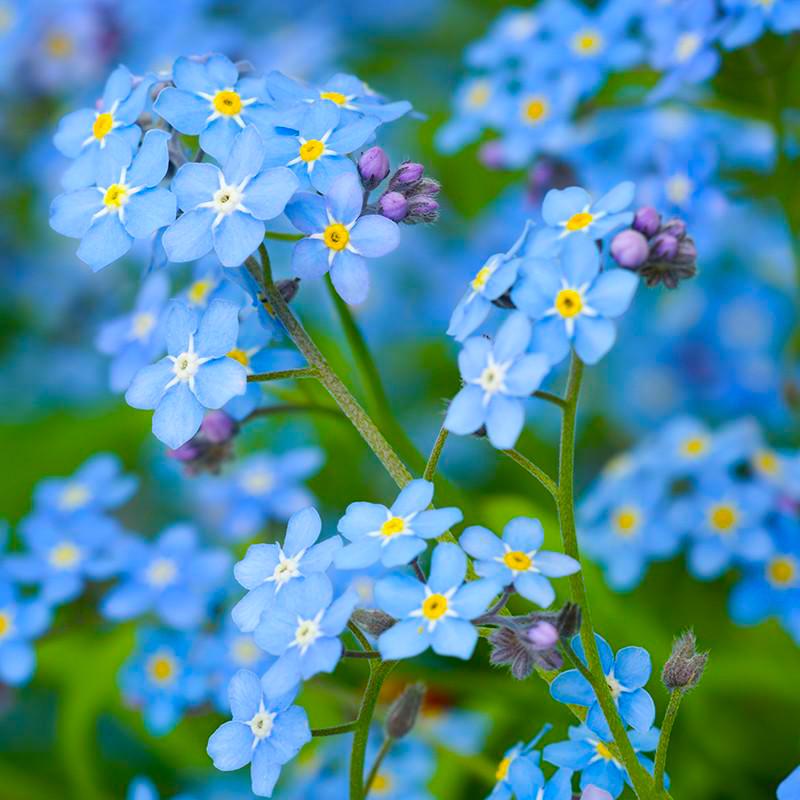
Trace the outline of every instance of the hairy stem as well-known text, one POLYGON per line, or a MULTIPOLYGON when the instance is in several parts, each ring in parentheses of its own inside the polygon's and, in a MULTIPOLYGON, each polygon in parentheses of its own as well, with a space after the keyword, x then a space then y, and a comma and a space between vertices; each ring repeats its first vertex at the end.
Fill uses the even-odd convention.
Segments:
POLYGON ((426 480, 431 481, 435 475, 440 457, 449 433, 442 425, 429 456, 422 476, 426 480))
POLYGON ((663 722, 657 748, 655 757, 654 780, 656 789, 659 790, 663 788, 666 759, 672 728, 674 724, 683 695, 682 689, 674 689, 671 694, 663 722))
POLYGON ((247 382, 264 382, 285 379, 290 379, 309 378, 316 377, 316 371, 312 368, 297 368, 293 369, 280 370, 263 373, 252 374, 247 376, 247 382))

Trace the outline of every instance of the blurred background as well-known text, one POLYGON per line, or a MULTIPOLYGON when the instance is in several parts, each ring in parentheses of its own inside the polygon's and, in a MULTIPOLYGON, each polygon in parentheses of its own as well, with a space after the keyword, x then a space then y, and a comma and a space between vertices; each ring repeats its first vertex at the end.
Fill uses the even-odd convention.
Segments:
MULTIPOLYGON (((573 72, 557 43, 539 50, 528 12, 494 0, 306 3, 181 1, 0 1, 0 280, 0 431, 5 467, 0 487, 0 516, 9 524, 8 550, 23 548, 20 522, 32 512, 35 486, 46 477, 71 475, 96 452, 114 453, 140 484, 134 497, 112 513, 125 529, 149 538, 177 519, 197 524, 206 541, 241 557, 248 543, 280 535, 288 501, 262 506, 251 520, 233 521, 236 480, 255 453, 279 457, 310 447, 294 488, 319 507, 328 533, 351 500, 391 500, 395 492, 353 430, 329 413, 265 416, 239 436, 236 459, 218 476, 188 477, 150 434, 150 415, 130 409, 109 384, 110 359, 95 346, 104 324, 131 311, 149 255, 142 249, 95 275, 74 256, 74 243, 50 231, 46 216, 67 161, 51 145, 55 126, 66 112, 94 104, 111 69, 123 62, 136 74, 167 68, 176 56, 217 51, 312 82, 351 72, 391 99, 408 99, 419 114, 393 124, 380 140, 394 164, 414 159, 442 183, 439 224, 406 228, 400 249, 372 266, 373 287, 367 304, 355 310, 383 378, 392 412, 409 437, 385 430, 414 470, 419 471, 458 384, 457 345, 445 336, 448 320, 467 283, 491 254, 508 249, 549 188, 580 184, 598 196, 623 179, 637 182, 637 201, 685 219, 698 251, 699 276, 675 290, 642 290, 621 325, 617 347, 590 373, 581 412, 577 486, 585 494, 607 462, 686 414, 715 430, 735 420, 756 420, 763 444, 797 460, 800 391, 797 274, 800 76, 797 34, 769 31, 743 46, 713 45, 719 61, 703 77, 651 94, 671 72, 650 59, 676 18, 657 20, 658 34, 637 36, 643 52, 606 63, 596 76, 573 72), (523 85, 546 81, 568 103, 558 124, 539 140, 520 140, 500 114, 523 85), (476 80, 500 94, 494 110, 478 111, 476 80)), ((205 754, 206 739, 223 718, 210 694, 184 705, 171 731, 154 734, 129 683, 149 620, 112 624, 96 611, 108 584, 97 582, 56 612, 50 629, 36 642, 37 670, 26 687, 0 686, 0 795, 10 800, 123 798, 134 775, 148 775, 166 798, 185 792, 199 798, 249 797, 246 774, 223 782, 205 754)), ((637 643, 652 652, 655 673, 650 688, 661 714, 668 695, 656 679, 675 635, 690 626, 712 657, 701 686, 683 702, 668 763, 675 797, 723 800, 766 798, 800 760, 800 655, 790 624, 773 618, 747 628, 732 620, 729 597, 744 573, 736 567, 713 581, 697 580, 677 550, 622 586, 611 586, 602 563, 585 566, 595 622, 614 648, 637 643)), ((489 664, 485 642, 468 664, 426 655, 398 667, 385 700, 407 680, 422 679, 430 688, 416 758, 431 796, 447 800, 488 795, 503 751, 550 721, 563 739, 571 717, 536 678, 518 682, 489 664)), ((527 476, 480 440, 450 438, 441 463, 441 495, 464 509, 466 520, 500 530, 510 517, 524 513, 544 521, 549 549, 559 549, 550 499, 527 476)), ((304 285, 296 301, 298 313, 347 382, 369 403, 324 285, 304 285)), ((315 727, 351 718, 365 671, 357 662, 306 685, 301 698, 315 727)), ((557 417, 544 403, 532 410, 518 448, 555 472, 557 417)), ((295 778, 282 781, 281 797, 325 797, 322 789, 302 788, 315 770, 342 757, 306 749, 295 778)), ((167 269, 172 295, 216 291, 213 264, 167 269)), ((276 403, 326 405, 317 387, 269 389, 276 403)), ((270 246, 277 274, 288 276, 289 243, 270 246)), ((796 504, 786 523, 800 543, 796 504)), ((713 20, 693 23, 712 37, 713 20)), ((224 597, 238 600, 235 583, 224 597)))

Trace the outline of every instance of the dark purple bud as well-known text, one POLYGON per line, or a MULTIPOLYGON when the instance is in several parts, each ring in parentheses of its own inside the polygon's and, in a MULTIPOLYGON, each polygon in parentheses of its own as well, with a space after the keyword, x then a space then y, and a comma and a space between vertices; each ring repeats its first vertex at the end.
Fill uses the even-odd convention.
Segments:
POLYGON ((526 630, 526 635, 529 641, 538 649, 546 650, 554 647, 559 639, 559 631, 554 625, 546 621, 542 621, 535 624, 526 630))
POLYGON ((388 176, 390 169, 390 165, 388 157, 384 150, 378 146, 374 146, 365 151, 361 156, 358 162, 358 169, 362 184, 366 190, 370 191, 374 189, 388 176))
POLYGON ((676 218, 672 218, 665 223, 660 232, 666 234, 673 236, 678 239, 683 239, 686 235, 686 224, 683 220, 676 218))
POLYGON ((391 191, 382 195, 378 203, 378 210, 380 214, 396 222, 400 222, 408 216, 409 210, 409 204, 404 195, 396 191, 391 191))
POLYGON ((680 241, 677 255, 675 261, 680 264, 691 265, 696 264, 697 254, 697 250, 694 241, 689 236, 680 241))
POLYGON ((658 260, 666 261, 670 261, 674 260, 678 253, 679 247, 679 240, 675 237, 666 233, 660 233, 651 241, 651 255, 658 260))
POLYGON ((191 441, 189 441, 175 449, 167 449, 166 454, 168 457, 181 462, 190 462, 197 458, 201 453, 201 448, 191 441))
POLYGON ((616 262, 622 267, 629 269, 636 269, 645 263, 649 254, 649 247, 648 242, 644 235, 637 230, 627 229, 617 234, 611 242, 611 253, 616 262))
POLYGON ((390 191, 397 190, 401 190, 412 185, 421 179, 424 173, 424 165, 413 162, 403 162, 391 178, 389 187, 390 191))
POLYGON ((658 232, 661 224, 661 216, 656 209, 650 206, 643 206, 636 211, 632 227, 646 237, 651 238, 658 232))
POLYGON ((697 652, 695 636, 692 631, 686 631, 674 641, 671 654, 664 666, 662 673, 662 680, 666 688, 672 691, 679 690, 684 692, 694 688, 701 679, 708 660, 708 652, 697 652))
POLYGON ((428 223, 432 223, 437 221, 439 216, 439 203, 431 197, 426 195, 412 197, 408 202, 408 213, 403 221, 407 224, 428 223))
POLYGON ((300 278, 295 278, 289 279, 284 279, 276 281, 276 286, 280 293, 286 303, 290 303, 294 299, 298 292, 300 287, 300 278))
POLYGON ((219 410, 215 410, 207 413, 200 426, 200 430, 208 442, 214 444, 220 444, 229 440, 235 435, 238 429, 238 425, 235 420, 223 411, 219 410))

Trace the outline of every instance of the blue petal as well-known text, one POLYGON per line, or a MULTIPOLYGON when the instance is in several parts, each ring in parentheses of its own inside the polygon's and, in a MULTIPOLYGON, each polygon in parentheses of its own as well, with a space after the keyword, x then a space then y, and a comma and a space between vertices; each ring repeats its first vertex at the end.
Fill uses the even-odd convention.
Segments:
POLYGON ((174 262, 194 261, 209 253, 213 247, 213 240, 211 227, 214 219, 214 211, 208 207, 189 211, 181 216, 165 232, 162 238, 163 245, 169 259, 174 262))
POLYGON ((203 408, 192 393, 187 384, 182 382, 171 388, 162 398, 154 413, 152 427, 154 435, 172 449, 176 449, 193 437, 199 428, 203 417, 203 408))
POLYGON ((429 506, 433 498, 434 488, 432 482, 421 479, 417 479, 409 482, 401 491, 391 508, 392 515, 404 517, 412 513, 421 511, 429 506))
POLYGON ((155 188, 142 191, 132 196, 125 208, 125 228, 130 235, 135 238, 142 238, 148 236, 161 228, 168 226, 175 220, 176 210, 176 197, 169 191, 162 188, 155 188))
POLYGON ((508 449, 513 448, 522 431, 524 424, 525 410, 521 400, 496 393, 491 399, 486 417, 486 423, 487 435, 491 444, 498 449, 508 449))
POLYGON ((576 322, 576 326, 574 342, 575 351, 584 362, 591 365, 597 363, 612 347, 616 338, 616 328, 613 322, 607 319, 596 317, 592 318, 581 315, 576 322))
POLYGON ((591 203, 591 198, 585 190, 579 187, 570 187, 562 190, 553 189, 546 194, 542 206, 542 216, 546 224, 550 226, 556 226, 566 221, 574 214, 580 212, 591 203))
POLYGON ((253 750, 254 735, 249 726, 242 722, 230 721, 220 726, 211 736, 208 742, 207 751, 217 769, 224 771, 236 770, 250 763, 253 750))
POLYGON ((165 131, 152 129, 145 134, 140 148, 134 159, 126 176, 126 182, 130 185, 136 187, 141 186, 156 187, 166 174, 169 164, 168 143, 171 135, 165 131))
POLYGON ((346 174, 334 180, 326 194, 326 201, 332 217, 336 221, 345 225, 351 225, 361 214, 363 202, 363 189, 357 176, 353 174, 346 174))
POLYGON ((236 360, 227 357, 212 360, 201 366, 196 375, 194 393, 200 403, 207 409, 219 409, 233 397, 244 393, 247 387, 247 374, 245 368, 236 360))
POLYGON ((321 531, 322 523, 319 513, 312 507, 308 507, 292 515, 288 521, 287 530, 284 542, 284 551, 290 558, 302 550, 306 550, 317 541, 321 531))
POLYGON ((471 557, 483 560, 490 560, 503 555, 504 549, 499 538, 487 528, 480 526, 471 526, 465 529, 459 540, 460 545, 471 557))
POLYGON ((378 640, 378 648, 384 660, 393 660, 414 657, 427 649, 430 643, 430 636, 424 623, 414 619, 407 619, 396 623, 393 627, 381 634, 378 640))
POLYGON ((354 502, 347 507, 345 516, 340 519, 336 529, 347 538, 354 541, 362 538, 366 533, 378 530, 387 519, 388 509, 384 506, 376 503, 354 502))
POLYGON ((126 402, 133 408, 147 410, 155 409, 163 395, 166 385, 174 378, 173 363, 165 358, 160 361, 138 371, 125 395, 126 402))
POLYGON ((476 628, 470 623, 462 619, 445 618, 438 623, 431 634, 432 650, 442 656, 452 656, 467 660, 471 657, 477 643, 478 635, 476 628))
POLYGON ((502 363, 514 359, 523 353, 527 347, 531 337, 532 329, 531 324, 527 317, 521 312, 512 313, 498 331, 493 348, 494 355, 497 362, 502 363))
POLYGON ((265 228, 263 221, 256 219, 248 213, 240 212, 235 212, 225 216, 213 230, 214 249, 224 267, 235 267, 240 265, 257 250, 264 238, 265 228))
POLYGON ((245 195, 245 205, 257 219, 270 220, 280 215, 285 210, 287 204, 299 187, 299 182, 295 174, 290 170, 284 167, 276 167, 263 171, 258 175, 247 185, 245 195))
POLYGON ((72 112, 63 117, 60 121, 53 141, 56 147, 61 153, 69 158, 76 158, 83 149, 85 140, 91 135, 92 127, 97 114, 91 109, 81 109, 72 112))
POLYGON ((96 187, 89 187, 57 196, 51 204, 49 224, 54 230, 62 235, 74 238, 82 238, 90 228, 94 214, 103 209, 103 196, 96 187))
POLYGON ((445 428, 451 432, 462 435, 474 433, 484 424, 486 410, 483 404, 483 392, 478 386, 468 385, 461 389, 451 402, 448 408, 444 424, 445 428))
POLYGON ((635 183, 628 181, 620 183, 612 189, 598 201, 593 207, 593 211, 604 211, 610 213, 616 213, 624 210, 633 202, 635 191, 635 183))
POLYGON ((619 696, 618 705, 621 716, 625 722, 638 731, 648 731, 655 721, 655 707, 652 698, 645 690, 640 688, 632 692, 624 692, 619 696))
POLYGON ((620 649, 617 654, 614 667, 614 674, 617 680, 628 690, 637 689, 645 686, 650 677, 652 668, 650 655, 645 648, 629 646, 620 649))
POLYGON ((202 357, 220 358, 224 356, 236 347, 239 328, 238 315, 239 310, 238 306, 226 300, 219 298, 212 301, 201 319, 197 328, 195 343, 196 352, 202 357))
POLYGON ((305 192, 297 193, 293 201, 288 203, 285 210, 287 216, 293 225, 299 230, 304 233, 310 234, 324 231, 328 223, 325 200, 317 195, 305 192))
POLYGON ((258 712, 262 697, 261 681, 253 671, 243 669, 236 672, 229 682, 228 691, 231 712, 234 719, 244 722, 248 721, 258 712))
POLYGON ((600 275, 585 296, 586 304, 603 316, 611 318, 615 318, 623 314, 629 307, 638 286, 639 280, 636 274, 619 269, 615 269, 600 275))
POLYGON ((337 551, 334 557, 334 563, 337 568, 345 570, 356 569, 360 569, 372 565, 381 558, 381 546, 377 539, 365 539, 345 546, 340 550, 337 551))
POLYGON ((389 568, 408 564, 426 549, 426 545, 424 541, 414 536, 401 536, 389 542, 389 544, 382 548, 382 555, 381 560, 383 565, 389 568))
POLYGON ((575 573, 580 570, 580 563, 574 559, 566 555, 555 552, 544 551, 537 554, 534 560, 536 566, 542 574, 548 577, 555 578, 564 577, 575 573))
MULTIPOLYGON (((589 706, 595 701, 595 693, 588 681, 583 677, 577 669, 572 669, 561 673, 550 683, 550 695, 560 703, 589 706)), ((559 766, 569 766, 566 764, 559 764, 559 766)))
POLYGON ((529 572, 525 572, 517 576, 514 582, 514 586, 520 594, 543 608, 549 607, 555 599, 555 591, 547 578, 542 575, 529 572))
POLYGON ((134 240, 126 231, 117 214, 112 213, 99 218, 94 222, 84 236, 77 251, 78 257, 96 271, 106 266, 122 256, 129 251, 134 240))
POLYGON ((367 298, 369 290, 369 276, 366 260, 361 256, 344 249, 336 255, 330 273, 332 282, 337 292, 344 301, 352 306, 362 303, 367 298))
POLYGON ((401 619, 409 615, 412 610, 421 607, 425 597, 423 585, 415 578, 405 575, 392 574, 376 583, 375 590, 375 597, 378 607, 392 616, 401 619))
POLYGON ((313 280, 321 277, 329 270, 328 255, 328 248, 320 239, 303 239, 296 244, 292 256, 292 269, 297 276, 306 280, 313 280))
POLYGON ((253 756, 251 768, 251 788, 254 795, 261 797, 271 797, 281 771, 281 766, 268 760, 266 748, 256 747, 253 756))
POLYGON ((524 517, 516 517, 506 524, 503 534, 503 540, 513 550, 528 552, 539 550, 544 540, 544 532, 540 520, 524 517))
POLYGON ((261 170, 264 159, 265 151, 264 141, 254 125, 247 125, 235 138, 229 155, 222 170, 228 184, 238 185, 247 178, 253 177, 261 170))
POLYGON ((221 172, 216 166, 206 163, 186 163, 178 169, 171 183, 171 190, 176 195, 179 207, 184 211, 189 211, 195 208, 200 204, 212 200, 214 194, 220 187, 221 172))
POLYGON ((453 595, 452 604, 460 617, 467 619, 472 619, 485 612, 493 598, 499 593, 501 588, 495 580, 476 580, 466 583, 453 595))
POLYGON ((586 742, 580 741, 565 741, 547 745, 543 751, 543 759, 557 766, 576 770, 582 770, 588 765, 595 754, 594 748, 586 742))
POLYGON ((155 112, 165 119, 171 126, 182 133, 190 135, 198 135, 205 129, 208 119, 212 112, 209 101, 193 93, 177 88, 167 87, 160 92, 154 105, 155 112))
POLYGON ((446 530, 459 522, 463 519, 463 514, 458 508, 450 508, 434 509, 421 512, 411 523, 411 527, 417 535, 425 539, 429 539, 443 534, 446 530))
POLYGON ((439 545, 434 549, 431 563, 431 567, 428 585, 433 592, 443 593, 455 587, 459 587, 463 583, 466 572, 467 562, 466 556, 458 545, 451 543, 444 543, 439 545))
POLYGON ((561 264, 565 276, 572 287, 579 287, 591 281, 597 276, 600 266, 600 255, 592 237, 581 235, 572 235, 566 239, 563 245, 561 256, 561 264))

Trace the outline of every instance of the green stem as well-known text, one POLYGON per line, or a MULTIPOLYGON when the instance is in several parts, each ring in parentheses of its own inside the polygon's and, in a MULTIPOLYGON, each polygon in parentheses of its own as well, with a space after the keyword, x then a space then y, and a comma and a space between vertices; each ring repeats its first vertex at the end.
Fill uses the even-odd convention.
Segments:
MULTIPOLYGON (((592 677, 591 683, 633 785, 634 790, 639 798, 649 798, 659 796, 653 794, 651 779, 638 760, 628 737, 606 681, 595 636, 582 569, 569 577, 572 601, 581 606, 582 620, 580 635, 589 670, 592 677)), ((580 562, 574 507, 575 438, 578 400, 583 373, 583 362, 573 353, 571 359, 560 438, 557 501, 560 528, 564 552, 580 562)))
POLYGON ((398 486, 402 487, 412 479, 412 475, 364 410, 334 371, 293 313, 272 280, 271 267, 266 249, 262 246, 260 250, 262 261, 261 267, 251 256, 246 263, 252 274, 263 274, 263 286, 266 307, 281 323, 294 343, 317 374, 318 379, 357 430, 398 486))
POLYGON ((564 399, 557 395, 546 391, 534 391, 533 396, 551 403, 562 409, 565 407, 565 403, 564 399))
POLYGON ((311 378, 316 377, 316 371, 312 368, 298 368, 294 369, 290 369, 273 371, 265 373, 252 374, 247 376, 247 382, 263 382, 286 379, 290 379, 311 378))
POLYGON ((361 648, 366 651, 371 649, 371 644, 360 628, 351 620, 348 620, 347 627, 356 639, 361 648))
POLYGON ((550 494, 554 499, 558 500, 558 487, 555 481, 540 467, 516 450, 511 449, 500 451, 504 454, 520 465, 523 469, 535 478, 550 494))
POLYGON ((671 694, 663 722, 656 752, 654 774, 654 780, 656 789, 662 789, 664 782, 664 775, 666 763, 666 759, 672 728, 674 724, 683 695, 682 689, 674 689, 671 694))
POLYGON ((381 764, 388 753, 394 741, 392 738, 387 736, 384 740, 366 779, 364 789, 364 797, 367 797, 374 782, 379 772, 381 764))
POLYGON ((352 745, 349 780, 349 800, 363 800, 366 796, 364 788, 364 774, 366 749, 371 725, 380 690, 386 678, 397 663, 389 661, 379 663, 371 667, 369 679, 363 695, 359 712, 352 745))
POLYGON ((296 242, 306 237, 304 234, 296 234, 280 232, 268 232, 265 233, 265 238, 277 241, 296 242))
POLYGON ((342 658, 363 659, 378 659, 381 657, 379 652, 374 650, 351 650, 345 649, 342 654, 342 658))
POLYGON ((333 726, 313 729, 310 730, 313 737, 323 737, 344 734, 354 731, 358 723, 358 719, 352 721, 333 726))
POLYGON ((449 432, 442 426, 435 441, 427 461, 423 474, 424 479, 430 481, 432 480, 436 472, 441 454, 449 434, 449 432))

